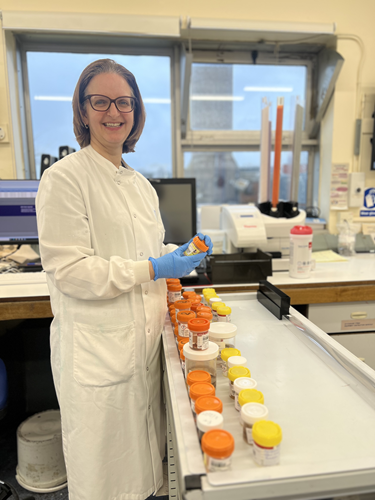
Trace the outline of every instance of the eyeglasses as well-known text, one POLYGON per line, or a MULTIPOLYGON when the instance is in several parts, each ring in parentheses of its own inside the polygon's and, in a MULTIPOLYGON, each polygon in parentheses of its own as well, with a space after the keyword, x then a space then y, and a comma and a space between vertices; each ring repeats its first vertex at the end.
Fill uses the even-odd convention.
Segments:
POLYGON ((132 97, 128 96, 122 96, 115 99, 110 99, 109 97, 102 95, 98 95, 89 95, 84 98, 83 101, 89 100, 91 107, 96 111, 103 112, 107 111, 110 107, 113 102, 120 113, 128 113, 134 110, 136 103, 136 99, 132 97))

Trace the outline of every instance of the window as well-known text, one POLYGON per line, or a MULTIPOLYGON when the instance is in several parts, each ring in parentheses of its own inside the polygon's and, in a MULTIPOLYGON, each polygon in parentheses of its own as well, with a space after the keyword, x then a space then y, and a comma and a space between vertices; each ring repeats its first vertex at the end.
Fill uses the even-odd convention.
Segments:
MULTIPOLYGON (((311 60, 284 54, 279 61, 268 55, 262 55, 258 64, 251 63, 249 54, 228 52, 214 53, 198 49, 193 55, 189 93, 189 108, 186 137, 182 139, 183 161, 183 172, 186 177, 197 177, 197 204, 228 204, 257 203, 260 167, 260 145, 261 111, 265 101, 270 105, 270 118, 273 135, 276 125, 277 97, 284 97, 283 136, 283 148, 281 159, 280 200, 290 201, 293 135, 296 103, 301 104, 304 108, 302 151, 300 157, 300 172, 298 201, 300 207, 313 204, 307 184, 309 168, 313 168, 313 160, 317 142, 308 139, 307 130, 309 128, 312 72, 313 65, 311 60)), ((274 152, 271 156, 271 183, 273 171, 274 152)))
POLYGON ((37 178, 40 176, 41 154, 48 154, 58 157, 59 147, 63 145, 79 150, 73 131, 72 98, 75 86, 82 71, 89 63, 101 58, 111 58, 131 71, 135 76, 143 98, 146 110, 146 124, 142 135, 136 146, 136 153, 123 156, 126 162, 147 177, 172 177, 171 90, 170 56, 71 53, 27 51, 27 69, 28 73, 34 156, 37 178))

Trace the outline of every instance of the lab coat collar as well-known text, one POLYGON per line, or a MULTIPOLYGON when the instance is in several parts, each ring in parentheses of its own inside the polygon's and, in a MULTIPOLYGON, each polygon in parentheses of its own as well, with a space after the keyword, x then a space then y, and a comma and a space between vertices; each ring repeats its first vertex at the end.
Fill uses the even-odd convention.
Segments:
POLYGON ((89 145, 82 149, 96 162, 103 166, 114 174, 118 173, 120 169, 129 175, 135 175, 135 170, 128 166, 122 158, 121 162, 122 164, 119 169, 114 166, 113 163, 105 158, 100 154, 90 145, 89 145))

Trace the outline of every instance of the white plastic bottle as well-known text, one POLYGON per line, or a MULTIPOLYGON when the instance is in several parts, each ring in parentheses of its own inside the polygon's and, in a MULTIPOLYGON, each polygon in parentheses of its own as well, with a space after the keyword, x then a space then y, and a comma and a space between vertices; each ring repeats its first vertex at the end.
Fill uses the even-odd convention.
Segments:
POLYGON ((294 226, 290 232, 290 254, 289 275, 293 278, 309 278, 312 265, 312 238, 313 232, 311 227, 307 226, 294 226))

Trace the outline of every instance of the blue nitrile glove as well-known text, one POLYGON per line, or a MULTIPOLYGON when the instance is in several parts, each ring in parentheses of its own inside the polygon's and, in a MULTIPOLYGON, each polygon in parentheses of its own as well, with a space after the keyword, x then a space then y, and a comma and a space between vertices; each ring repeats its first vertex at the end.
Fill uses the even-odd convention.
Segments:
POLYGON ((195 269, 206 255, 206 252, 191 256, 184 256, 183 253, 187 248, 189 243, 188 242, 174 251, 156 259, 151 257, 147 260, 151 261, 155 274, 154 281, 161 278, 180 278, 187 275, 195 269))
MULTIPOLYGON (((207 255, 211 255, 212 254, 213 246, 211 239, 208 235, 204 235, 201 233, 197 233, 197 235, 202 241, 203 239, 205 243, 209 248, 207 252, 207 255)), ((191 239, 189 242, 189 244, 191 240, 192 241, 191 239)))

